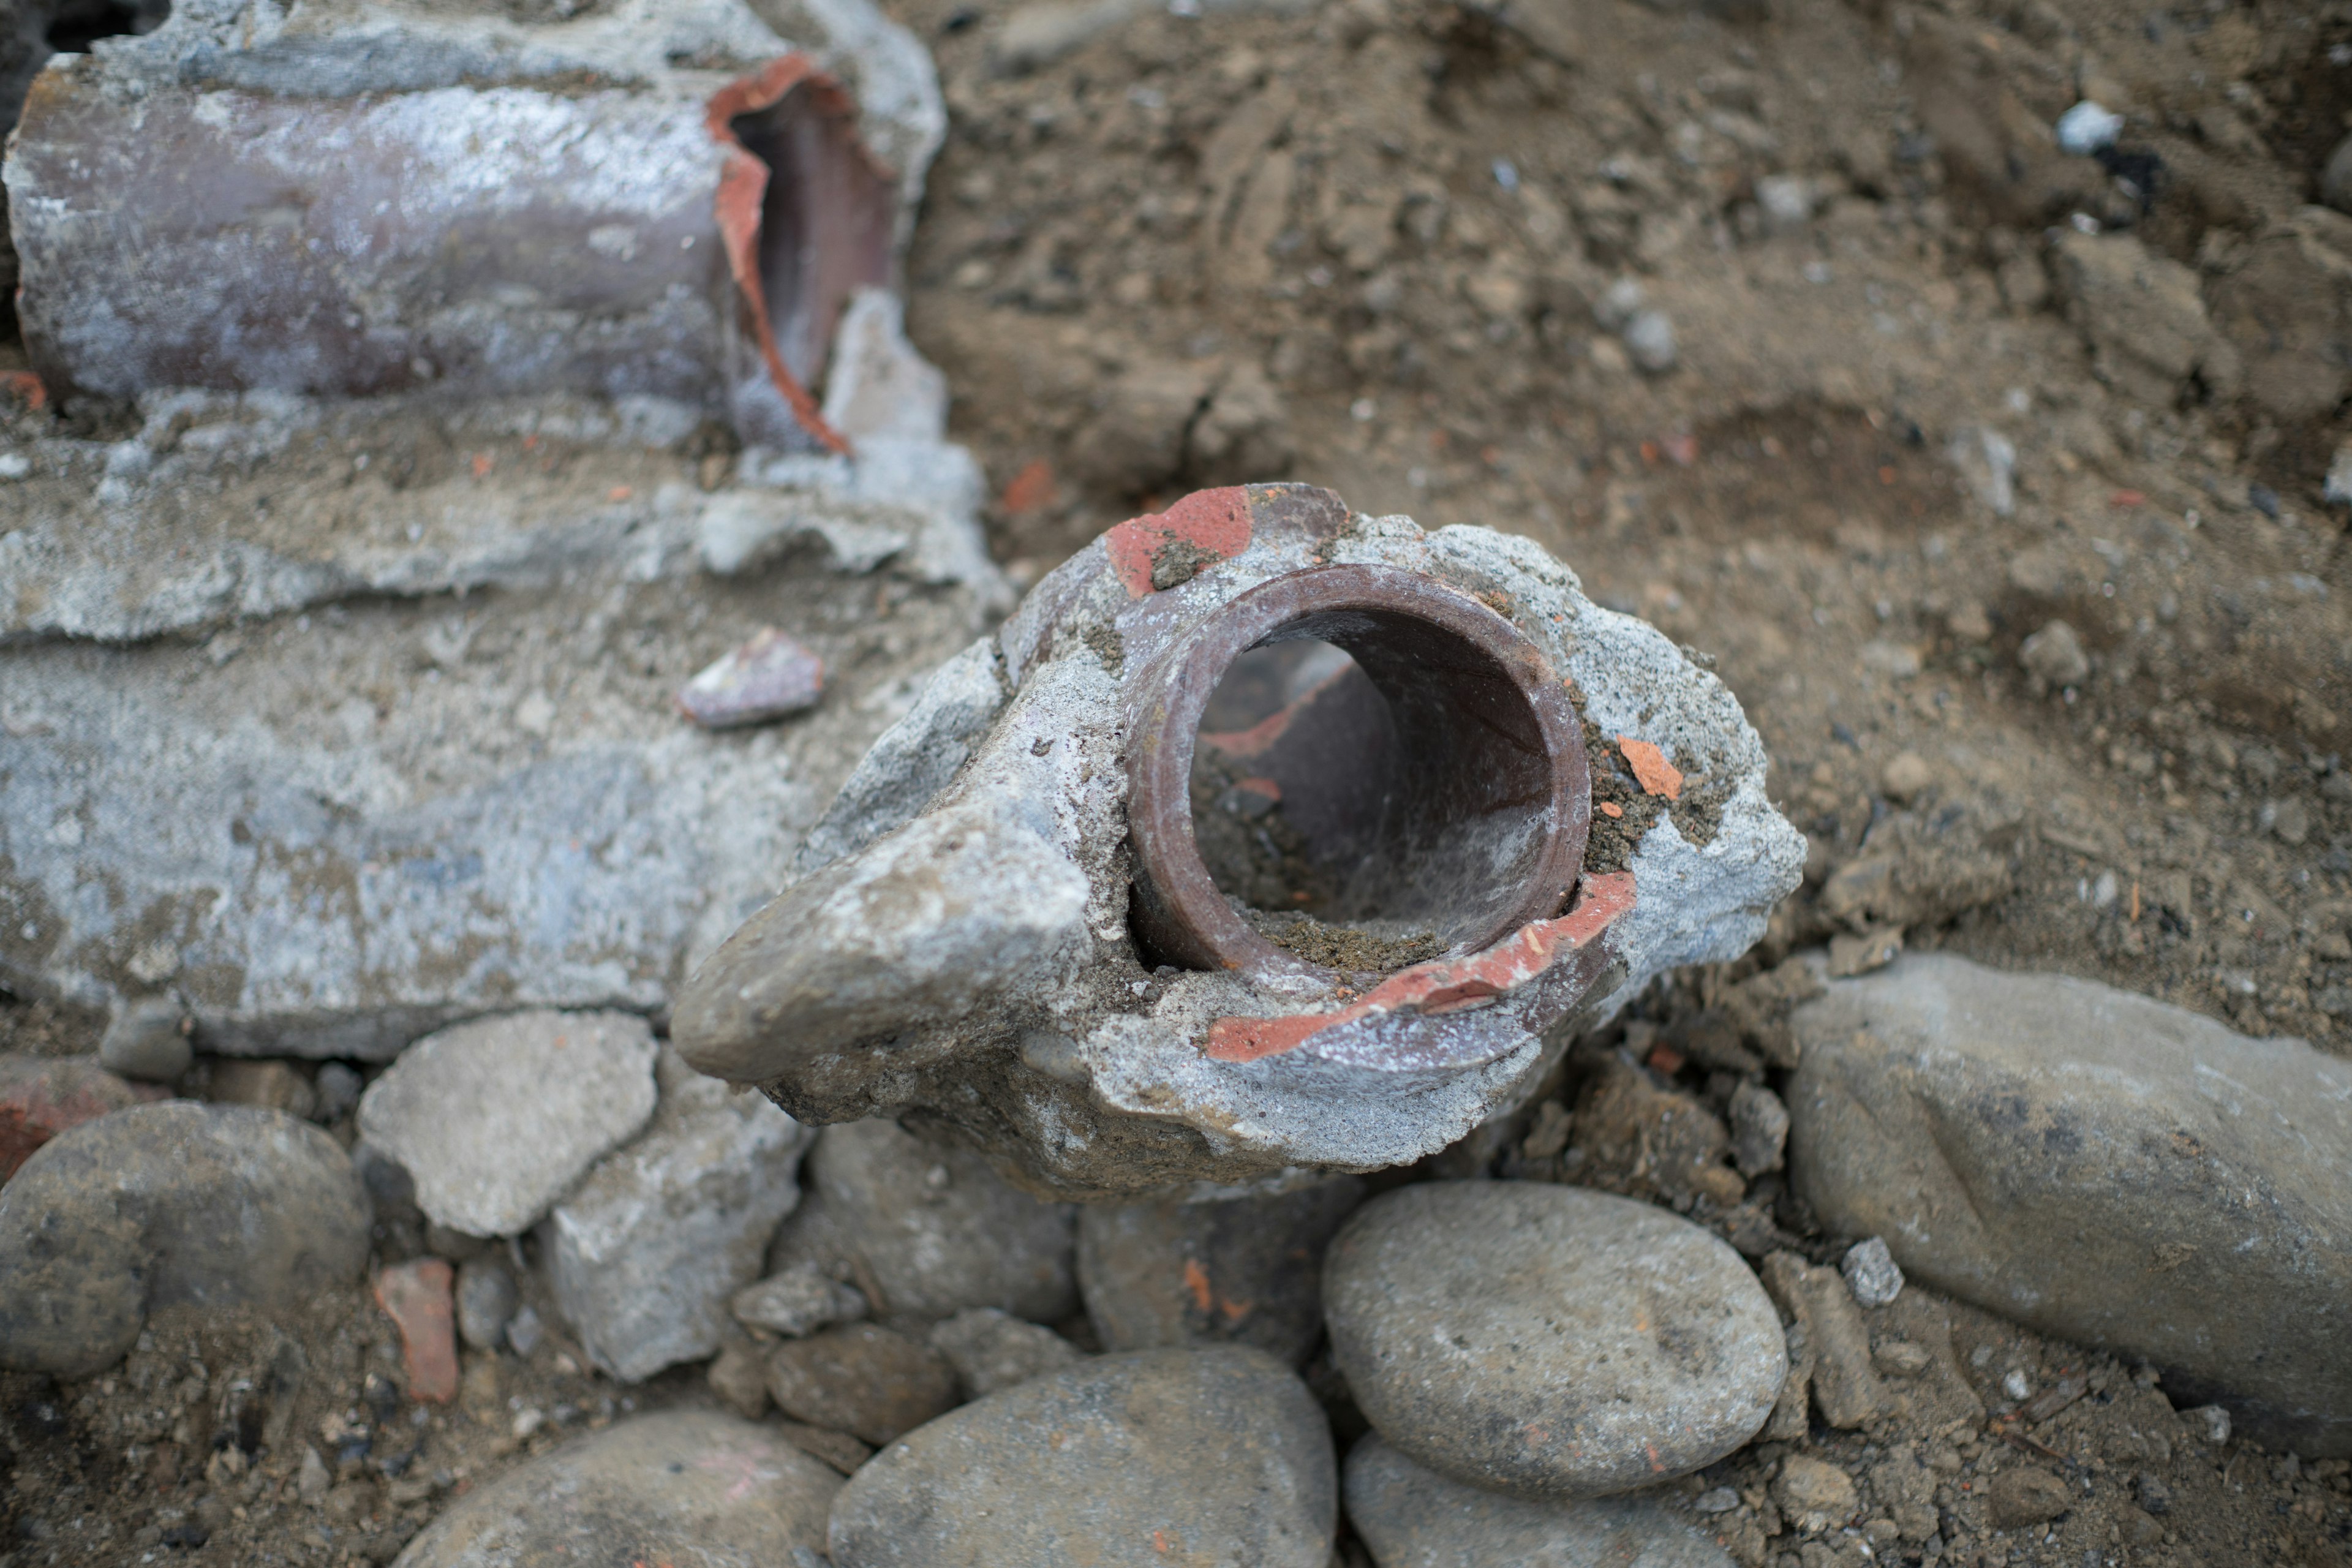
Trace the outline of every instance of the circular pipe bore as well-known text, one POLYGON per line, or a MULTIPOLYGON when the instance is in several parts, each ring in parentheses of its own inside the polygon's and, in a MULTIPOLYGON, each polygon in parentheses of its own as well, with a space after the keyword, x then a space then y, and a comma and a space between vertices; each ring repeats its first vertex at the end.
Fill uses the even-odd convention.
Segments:
MULTIPOLYGON (((1382 702, 1394 734, 1394 770, 1372 811, 1344 917, 1413 922, 1431 930, 1449 956, 1478 951, 1528 922, 1557 915, 1580 873, 1590 821, 1590 778, 1578 713, 1539 649, 1507 620, 1466 594, 1417 574, 1382 567, 1333 566, 1301 571, 1261 584, 1216 611, 1167 653, 1146 686, 1131 732, 1129 818, 1137 861, 1133 916, 1139 937, 1162 960, 1200 969, 1332 973, 1275 945, 1230 905, 1203 862, 1195 839, 1191 786, 1197 726, 1219 679, 1242 651, 1291 639, 1317 638, 1347 651, 1382 702)), ((1339 784, 1360 763, 1370 739, 1341 729, 1300 733, 1301 766, 1339 784)))

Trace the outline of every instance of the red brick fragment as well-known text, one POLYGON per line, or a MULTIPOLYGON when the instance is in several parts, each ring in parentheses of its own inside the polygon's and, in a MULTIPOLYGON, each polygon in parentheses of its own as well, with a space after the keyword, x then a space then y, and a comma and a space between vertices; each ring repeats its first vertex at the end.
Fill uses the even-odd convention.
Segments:
POLYGON ((1132 598, 1140 598, 1188 577, 1205 565, 1231 558, 1247 548, 1254 534, 1247 491, 1238 486, 1192 492, 1160 513, 1144 514, 1108 530, 1106 540, 1111 569, 1132 598))
POLYGON ((1661 748, 1654 743, 1630 736, 1620 736, 1619 749, 1633 773, 1636 781, 1646 794, 1664 796, 1670 801, 1678 800, 1685 774, 1667 761, 1661 748))
POLYGON ((455 1397, 460 1382, 456 1343, 451 1265, 438 1258, 425 1258, 386 1268, 378 1277, 374 1293, 379 1307, 393 1320, 400 1331, 404 1353, 409 1397, 421 1401, 446 1404, 455 1397))
POLYGON ((145 1093, 117 1076, 84 1060, 0 1056, 0 1181, 6 1181, 43 1143, 74 1126, 147 1100, 165 1097, 161 1089, 145 1093))

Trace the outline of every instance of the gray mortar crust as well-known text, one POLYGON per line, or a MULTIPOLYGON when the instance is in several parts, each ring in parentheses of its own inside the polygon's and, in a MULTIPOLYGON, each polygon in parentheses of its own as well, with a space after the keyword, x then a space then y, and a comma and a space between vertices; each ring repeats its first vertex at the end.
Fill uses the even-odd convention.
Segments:
MULTIPOLYGON (((755 1083, 802 1121, 828 1122, 881 1114, 957 1131, 1034 1190, 1081 1198, 1278 1178, 1290 1168, 1364 1171, 1409 1163, 1441 1149, 1521 1097, 1573 1031, 1606 1018, 1665 969, 1735 958, 1760 936, 1771 908, 1800 881, 1803 840, 1767 802, 1765 750, 1728 689, 1648 623, 1594 605, 1571 571, 1531 542, 1472 526, 1425 531, 1408 517, 1347 514, 1335 531, 1269 524, 1263 503, 1250 546, 1170 589, 1130 597, 1099 539, 1043 580, 1000 633, 959 655, 876 747, 807 838, 792 888, 732 937, 682 991, 674 1027, 680 1050, 704 1072, 755 1083), (1455 1016, 1441 1042, 1402 1012, 1247 1063, 1212 1060, 1202 1047, 1213 1019, 1328 1012, 1339 1003, 1323 981, 1145 969, 1130 935, 1125 717, 1134 679, 1186 627, 1276 575, 1324 564, 1377 564, 1427 574, 1494 605, 1534 641, 1605 735, 1647 738, 1720 805, 1713 837, 1695 845, 1663 814, 1633 849, 1637 905, 1612 928, 1615 963, 1570 1014, 1539 1034, 1509 1005, 1455 1016)), ((1303 487, 1254 487, 1258 501, 1303 487)))

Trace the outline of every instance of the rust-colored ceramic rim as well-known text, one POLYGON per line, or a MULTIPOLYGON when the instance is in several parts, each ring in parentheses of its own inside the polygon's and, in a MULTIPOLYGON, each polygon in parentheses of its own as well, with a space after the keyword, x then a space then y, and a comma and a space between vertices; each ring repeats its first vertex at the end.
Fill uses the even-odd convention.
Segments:
POLYGON ((1129 734, 1129 819, 1137 868, 1132 920, 1146 947, 1165 963, 1265 975, 1333 973, 1270 943, 1229 906, 1200 857, 1194 837, 1190 786, 1197 726, 1218 681, 1239 653, 1273 642, 1314 637, 1349 651, 1397 714, 1415 773, 1404 792, 1402 843, 1430 864, 1413 864, 1413 880, 1455 895, 1450 952, 1477 952, 1523 925, 1560 912, 1580 870, 1591 816, 1589 765, 1577 711, 1542 651, 1508 620, 1468 594, 1433 578, 1394 568, 1343 565, 1306 569, 1263 583, 1216 611, 1168 650, 1143 683, 1129 734))

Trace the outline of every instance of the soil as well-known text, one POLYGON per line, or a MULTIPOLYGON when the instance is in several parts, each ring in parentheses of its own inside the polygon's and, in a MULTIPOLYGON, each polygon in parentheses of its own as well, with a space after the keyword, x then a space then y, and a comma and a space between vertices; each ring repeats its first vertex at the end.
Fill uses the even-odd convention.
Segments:
MULTIPOLYGON (((2352 7, 2219 0, 2158 12, 2096 0, 1720 1, 1685 11, 1610 0, 1338 0, 1307 9, 1156 7, 1025 74, 998 68, 1008 0, 887 0, 937 53, 953 118, 907 266, 909 331, 955 389, 954 426, 1000 487, 992 542, 1024 583, 1108 526, 1205 483, 1285 477, 1329 485, 1360 510, 1526 532, 1566 561, 1601 603, 1648 617, 1714 664, 1765 738, 1776 802, 1811 838, 1807 883, 1743 966, 1663 984, 1625 1027, 1672 1038, 1734 979, 1811 942, 1885 927, 1997 966, 2071 972, 2352 1054, 2352 570, 2321 477, 2350 427, 2336 401, 2294 415, 2190 375, 2163 397, 2106 379, 2044 265, 2051 236, 2119 227, 2219 289, 2267 226, 2311 199, 2352 104, 2352 7), (2086 91, 2130 116, 2105 167, 2052 154, 2045 127, 2086 91), (2020 662, 2026 639, 2059 619, 2079 635, 2090 673, 2054 689, 2020 662), (1627 279, 1673 323, 1674 368, 1642 370, 1654 339, 1617 331, 1627 279), (1897 859, 1895 909, 1845 899, 1835 872, 1866 854, 1897 859), (1970 470, 1990 430, 2016 452, 2011 505, 1970 470), (1801 180, 1811 218, 1775 216, 1773 175, 1801 180)), ((553 1336, 532 1356, 470 1360, 467 1394, 445 1410, 403 1401, 391 1324, 356 1290, 297 1322, 163 1321, 126 1365, 79 1384, 0 1375, 0 1564, 384 1562, 441 1499, 583 1427, 671 1401, 709 1399, 696 1368, 623 1389, 553 1336), (296 1500, 294 1457, 247 1443, 283 1333, 304 1348, 289 1422, 338 1476, 322 1506, 296 1500)), ((2345 1564, 2352 1527, 2345 1467, 2200 1441, 2142 1369, 2041 1340, 1915 1289, 1873 1323, 1879 1344, 1936 1337, 1916 1309, 1948 1312, 1949 1362, 1987 1417, 1922 1398, 1868 1430, 1757 1445, 1678 1488, 1738 1496, 1716 1526, 1744 1565, 1910 1560, 1897 1510, 1926 1497, 1963 1526, 1946 1562, 2345 1564), (1866 1529, 1799 1544, 1770 1502, 1771 1478, 1801 1448, 1861 1480, 1866 1529), (2071 1506, 2051 1524, 1995 1531, 1979 1499, 2029 1467, 2062 1480, 2071 1506), (2037 1391, 2079 1374, 2084 1395, 2046 1420, 2004 1422, 2010 1371, 2037 1391)), ((1656 809, 1593 736, 1596 867, 1656 809)), ((91 1047, 98 1020, 0 997, 0 1045, 53 1054, 91 1047)), ((1774 1239, 1829 1260, 1835 1247, 1783 1209, 1774 1239)), ((422 1244, 387 1232, 385 1260, 422 1244)))

